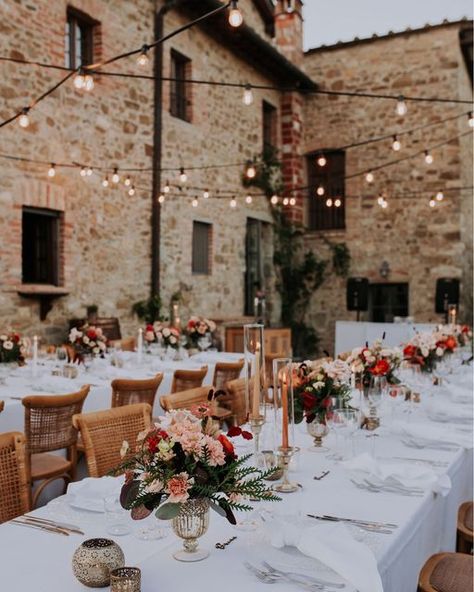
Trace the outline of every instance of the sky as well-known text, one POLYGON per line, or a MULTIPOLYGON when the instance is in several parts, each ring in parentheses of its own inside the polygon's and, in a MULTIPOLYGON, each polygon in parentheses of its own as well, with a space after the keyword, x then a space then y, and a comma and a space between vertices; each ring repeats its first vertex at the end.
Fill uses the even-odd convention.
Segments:
POLYGON ((361 38, 370 37, 373 33, 384 34, 390 30, 395 31, 401 31, 408 27, 415 28, 423 26, 427 23, 434 24, 440 23, 443 19, 456 20, 465 16, 473 18, 473 0, 304 0, 304 43, 305 49, 352 39, 357 36, 361 38))

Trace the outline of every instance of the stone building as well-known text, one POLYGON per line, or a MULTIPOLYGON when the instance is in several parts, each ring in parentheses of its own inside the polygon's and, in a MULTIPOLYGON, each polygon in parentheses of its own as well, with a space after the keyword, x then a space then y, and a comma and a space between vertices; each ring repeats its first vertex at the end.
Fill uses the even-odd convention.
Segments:
MULTIPOLYGON (((0 157, 0 327, 9 326, 56 341, 64 336, 68 319, 85 315, 86 305, 97 305, 101 315, 119 317, 125 334, 137 330, 131 304, 159 291, 165 307, 176 292, 182 296, 182 315, 202 314, 219 319, 237 319, 252 313, 253 297, 258 284, 268 292, 271 322, 280 319, 273 264, 272 206, 259 189, 243 187, 244 164, 271 146, 278 151, 285 193, 296 198, 296 206, 284 208, 290 219, 306 226, 305 244, 320 257, 329 258, 328 241, 347 244, 352 257, 350 274, 367 277, 389 299, 409 293, 407 313, 423 321, 432 318, 435 278, 460 277, 465 307, 470 285, 471 198, 468 192, 448 192, 452 187, 471 186, 468 136, 433 151, 434 164, 427 168, 420 157, 380 171, 369 188, 360 177, 340 183, 342 177, 393 159, 389 140, 341 152, 340 147, 356 141, 424 125, 463 111, 465 116, 401 138, 403 155, 436 144, 467 130, 466 106, 436 103, 409 103, 406 117, 397 119, 392 101, 329 97, 313 93, 314 89, 375 91, 381 93, 469 98, 472 91, 458 34, 469 23, 460 22, 302 52, 301 0, 239 0, 245 25, 231 31, 225 12, 178 35, 149 52, 149 64, 139 69, 134 56, 105 67, 106 75, 94 74, 94 91, 77 90, 71 80, 29 112, 30 125, 23 130, 16 121, 0 130, 1 154, 41 161, 37 164, 0 157), (243 105, 241 87, 179 82, 183 79, 252 84, 253 104, 243 105), (418 191, 447 191, 444 201, 431 210, 428 194, 413 196, 418 191), (321 208, 314 195, 314 181, 324 178, 327 185, 321 208), (313 163, 322 150, 330 163, 323 176, 313 163), (338 210, 323 205, 332 192, 342 203, 338 210), (376 202, 378 192, 384 190, 389 208, 381 209, 376 202), (111 73, 145 74, 148 78, 114 77, 111 73), (386 260, 391 271, 382 280, 379 269, 386 260), (253 194, 252 204, 244 200, 247 193, 253 194), (115 167, 120 181, 112 180, 115 167), (132 185, 123 184, 129 174, 132 185), (49 176, 52 163, 56 174, 49 176)), ((5 0, 0 7, 0 56, 75 67, 82 61, 90 64, 145 44, 220 6, 219 0, 136 1, 132 4, 121 0, 36 1, 28 4, 5 0)), ((65 72, 38 66, 0 61, 0 121, 5 120, 62 78, 65 72)), ((331 348, 335 319, 354 318, 345 308, 345 279, 330 273, 308 303, 307 320, 320 332, 323 346, 331 348)))

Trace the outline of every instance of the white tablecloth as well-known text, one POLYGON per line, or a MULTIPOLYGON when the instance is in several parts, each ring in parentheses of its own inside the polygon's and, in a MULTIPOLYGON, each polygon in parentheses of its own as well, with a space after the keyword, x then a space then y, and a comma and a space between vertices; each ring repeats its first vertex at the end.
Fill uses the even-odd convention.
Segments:
MULTIPOLYGON (((440 551, 453 551, 455 547, 456 517, 458 506, 464 501, 472 499, 472 449, 449 451, 410 448, 402 444, 399 437, 388 432, 376 437, 376 453, 378 458, 404 457, 447 462, 447 467, 434 469, 441 474, 448 473, 453 486, 446 498, 427 491, 423 497, 406 497, 390 493, 374 493, 358 489, 351 483, 347 468, 328 459, 325 454, 308 452, 311 442, 302 423, 296 430, 301 450, 293 465, 290 478, 304 486, 296 493, 288 494, 280 504, 265 504, 272 512, 296 516, 310 525, 315 524, 306 514, 329 514, 362 519, 396 523, 400 527, 391 535, 372 533, 357 534, 375 555, 385 592, 415 592, 420 569, 430 555, 440 551), (324 469, 330 469, 329 475, 319 482, 312 478, 324 469)), ((199 564, 181 564, 171 557, 171 552, 181 545, 171 531, 166 538, 156 541, 137 540, 133 533, 122 537, 111 537, 124 549, 127 565, 136 565, 142 568, 142 592, 155 592, 159 589, 178 591, 190 589, 200 592, 240 592, 262 592, 268 588, 247 571, 243 565, 245 558, 257 563, 264 559, 278 563, 278 567, 300 569, 313 566, 315 575, 328 576, 327 571, 321 572, 314 561, 298 553, 274 550, 257 530, 252 532, 231 526, 222 518, 211 512, 211 524, 208 532, 200 541, 200 545, 211 550, 211 556, 199 564), (239 538, 224 551, 215 549, 215 543, 224 541, 234 534, 239 538)), ((66 537, 15 526, 7 523, 0 526, 0 577, 2 591, 71 592, 86 590, 73 577, 70 564, 74 549, 86 538, 106 535, 103 515, 77 511, 70 508, 67 497, 39 510, 38 514, 81 525, 85 532, 85 537, 74 535, 66 537)), ((461 428, 431 421, 425 412, 431 399, 426 395, 407 421, 424 423, 432 428, 440 426, 455 433, 461 428)), ((374 438, 360 430, 357 441, 359 452, 368 451, 374 438)), ((296 592, 297 588, 285 583, 274 588, 291 592, 296 592)), ((331 434, 325 442, 330 448, 334 443, 331 434)), ((348 585, 344 592, 354 592, 353 586, 348 585)), ((141 527, 141 523, 133 523, 133 528, 141 527)), ((454 405, 447 398, 445 404, 454 405)))
POLYGON ((376 339, 381 339, 385 331, 385 337, 384 342, 389 346, 397 346, 406 342, 414 336, 415 332, 430 331, 436 326, 432 324, 390 323, 356 322, 350 321, 336 321, 335 338, 335 355, 351 350, 356 347, 364 345, 366 341, 370 344, 376 339))
POLYGON ((111 408, 111 381, 115 378, 124 378, 139 379, 150 378, 160 372, 164 375, 156 396, 153 412, 155 417, 163 412, 159 402, 159 396, 170 393, 174 371, 178 369, 198 369, 204 365, 208 365, 208 371, 202 385, 212 385, 215 364, 220 361, 227 362, 242 359, 242 354, 219 352, 203 352, 182 361, 162 361, 144 353, 142 364, 138 366, 136 353, 124 352, 125 364, 123 368, 116 368, 107 360, 100 360, 86 373, 83 368, 79 368, 79 376, 74 379, 52 376, 51 372, 56 363, 46 362, 38 367, 36 377, 32 377, 32 366, 28 365, 16 370, 13 376, 8 377, 5 384, 0 384, 0 400, 5 400, 5 409, 0 415, 0 432, 15 431, 24 431, 24 409, 20 400, 9 398, 35 394, 62 394, 76 391, 84 384, 90 384, 91 388, 82 411, 87 412, 111 408))

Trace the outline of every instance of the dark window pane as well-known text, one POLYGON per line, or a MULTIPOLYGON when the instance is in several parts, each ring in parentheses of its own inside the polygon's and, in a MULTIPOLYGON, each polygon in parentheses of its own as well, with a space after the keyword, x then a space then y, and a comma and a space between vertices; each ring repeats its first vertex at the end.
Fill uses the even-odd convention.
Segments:
POLYGON ((262 113, 263 119, 263 145, 264 151, 271 149, 276 147, 277 143, 277 110, 274 106, 267 102, 263 101, 262 113))
POLYGON ((57 212, 24 208, 22 216, 22 283, 58 284, 58 250, 59 216, 57 212))
POLYGON ((374 322, 393 322, 395 316, 406 317, 409 315, 409 291, 407 282, 398 284, 369 284, 369 312, 370 320, 374 322))
POLYGON ((254 315, 254 300, 256 292, 263 287, 263 263, 261 243, 262 243, 262 222, 255 219, 247 218, 246 241, 246 262, 245 285, 245 315, 254 315))
POLYGON ((212 226, 206 223, 194 221, 193 223, 192 260, 192 273, 210 275, 210 247, 212 226))
POLYGON ((345 151, 328 151, 323 153, 327 161, 324 167, 317 164, 318 154, 309 155, 307 160, 309 193, 308 198, 308 226, 310 230, 345 229, 345 151), (315 190, 320 186, 324 188, 324 196, 318 196, 315 190), (326 204, 328 199, 332 199, 332 204, 329 208, 326 204), (339 208, 334 205, 335 200, 340 200, 339 208))
POLYGON ((91 19, 69 8, 67 15, 67 21, 65 29, 65 62, 67 67, 76 68, 82 64, 85 65, 93 63, 93 30, 96 23, 91 19))
POLYGON ((190 92, 189 85, 184 81, 191 73, 191 60, 173 50, 171 52, 171 78, 176 79, 171 81, 170 86, 170 113, 174 116, 190 122, 190 92))

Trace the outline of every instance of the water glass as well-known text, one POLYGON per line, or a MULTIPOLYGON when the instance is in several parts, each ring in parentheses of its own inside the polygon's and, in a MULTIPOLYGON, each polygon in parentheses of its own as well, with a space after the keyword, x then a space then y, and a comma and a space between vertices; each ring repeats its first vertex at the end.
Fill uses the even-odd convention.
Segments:
POLYGON ((119 536, 129 534, 131 531, 131 527, 130 523, 131 519, 128 512, 121 506, 118 496, 109 496, 104 498, 104 504, 106 523, 106 529, 108 534, 119 536))

